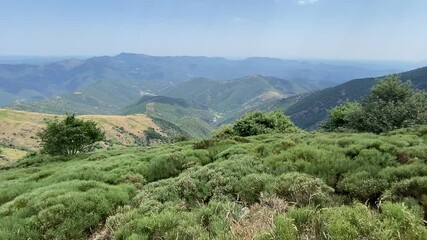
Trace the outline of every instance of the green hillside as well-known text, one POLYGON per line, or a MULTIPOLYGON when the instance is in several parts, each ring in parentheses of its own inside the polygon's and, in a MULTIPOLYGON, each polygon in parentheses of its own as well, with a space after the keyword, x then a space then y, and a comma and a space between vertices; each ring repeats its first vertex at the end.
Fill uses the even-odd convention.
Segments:
MULTIPOLYGON (((318 125, 321 122, 326 118, 327 110, 340 104, 347 100, 360 100, 365 96, 366 96, 371 88, 380 78, 366 78, 364 79, 356 79, 334 87, 321 90, 305 96, 291 106, 283 106, 286 114, 290 116, 293 121, 300 127, 307 129, 315 129, 318 125)), ((423 67, 412 71, 405 72, 400 74, 402 80, 405 81, 410 80, 415 88, 420 89, 427 89, 427 67, 423 67)), ((275 107, 280 109, 280 99, 278 103, 275 107)), ((286 104, 286 101, 282 102, 286 104)))
POLYGON ((261 135, 245 138, 237 137, 170 144, 147 148, 130 148, 122 150, 100 150, 94 153, 63 157, 36 155, 0 167, 0 239, 244 239, 424 239, 427 233, 423 220, 427 220, 427 205, 425 200, 427 189, 427 129, 425 125, 412 129, 404 129, 384 135, 341 133, 298 133, 261 135))
MULTIPOLYGON (((364 67, 341 64, 322 64, 300 61, 269 58, 251 58, 240 60, 231 60, 223 58, 195 57, 163 57, 151 56, 143 54, 123 53, 114 56, 104 56, 85 59, 68 59, 35 65, 27 64, 0 64, 0 107, 18 101, 33 102, 67 94, 87 88, 93 88, 101 82, 115 80, 114 83, 121 83, 124 91, 135 86, 137 91, 154 91, 166 86, 171 86, 194 78, 203 77, 217 80, 234 79, 249 75, 260 74, 289 79, 292 83, 302 84, 311 89, 319 89, 340 83, 348 79, 390 73, 390 68, 379 65, 375 67, 364 67)), ((98 96, 88 95, 98 100, 98 96)), ((118 86, 114 85, 112 90, 118 86)))
POLYGON ((144 113, 155 119, 159 119, 171 123, 181 130, 182 130, 185 135, 195 138, 201 138, 209 136, 214 127, 215 121, 217 114, 204 108, 194 101, 176 98, 172 98, 163 96, 146 96, 140 98, 136 103, 126 107, 123 111, 124 114, 131 114, 144 113))
POLYGON ((202 104, 209 108, 225 113, 238 110, 252 106, 268 100, 281 98, 290 96, 311 90, 305 86, 282 79, 271 77, 256 75, 227 81, 216 81, 200 78, 191 80, 172 87, 167 88, 159 92, 160 95, 193 100, 202 104))

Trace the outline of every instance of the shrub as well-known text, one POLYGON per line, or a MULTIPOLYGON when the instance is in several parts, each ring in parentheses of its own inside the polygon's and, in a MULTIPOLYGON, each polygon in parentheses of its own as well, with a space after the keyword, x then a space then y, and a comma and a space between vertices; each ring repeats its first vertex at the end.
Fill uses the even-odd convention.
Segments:
POLYGON ((153 158, 147 167, 146 172, 144 175, 148 182, 156 181, 162 179, 168 178, 176 176, 185 169, 184 165, 187 161, 183 155, 179 154, 172 154, 168 155, 161 155, 153 158))
MULTIPOLYGON (((117 206, 128 202, 134 189, 129 186, 112 186, 92 181, 73 180, 59 183, 36 189, 26 194, 21 195, 10 202, 0 207, 0 217, 2 217, 2 224, 9 221, 13 221, 18 217, 23 217, 24 221, 14 223, 17 224, 13 229, 7 230, 10 232, 16 230, 15 234, 19 234, 20 228, 31 228, 36 229, 39 235, 33 239, 78 239, 87 238, 86 234, 97 227, 117 206)), ((31 231, 20 233, 23 235, 30 234, 24 238, 27 239, 34 233, 31 231)), ((4 230, 0 225, 0 232, 4 230)))
POLYGON ((383 192, 389 185, 387 181, 376 176, 371 173, 364 171, 360 172, 352 173, 345 176, 343 180, 338 183, 338 189, 345 192, 349 193, 351 196, 356 198, 362 201, 370 200, 373 204, 380 197, 383 192))
POLYGON ((372 239, 372 234, 377 227, 378 223, 375 218, 372 212, 364 205, 360 204, 356 204, 353 206, 345 206, 327 209, 321 213, 321 221, 322 225, 321 228, 329 239, 345 240, 350 239, 372 239))
POLYGON ((297 132, 298 128, 291 122, 289 118, 279 111, 275 111, 267 113, 255 112, 250 112, 246 114, 232 125, 232 132, 230 128, 228 128, 227 133, 245 137, 246 136, 250 136, 269 133, 284 133, 297 132))
POLYGON ((88 150, 90 145, 94 143, 105 139, 105 133, 99 128, 95 122, 89 120, 87 121, 81 119, 77 119, 74 115, 67 115, 66 118, 61 121, 56 120, 47 123, 47 127, 37 134, 40 138, 43 151, 52 155, 61 155, 74 154, 88 150))
POLYGON ((353 103, 346 103, 335 108, 329 111, 328 119, 324 127, 328 130, 333 130, 342 127, 363 131, 378 133, 387 132, 404 127, 411 126, 417 124, 427 124, 427 92, 417 92, 411 88, 411 82, 402 83, 399 76, 395 75, 391 75, 379 81, 371 90, 370 94, 364 99, 360 105, 353 103))
POLYGON ((268 185, 271 185, 274 180, 274 176, 267 174, 263 173, 261 174, 250 174, 243 177, 240 181, 238 185, 237 190, 240 196, 240 199, 250 204, 252 204, 259 201, 259 199, 261 192, 265 191, 268 185))
POLYGON ((290 173, 286 173, 278 177, 277 178, 273 186, 273 188, 276 194, 281 197, 288 201, 296 203, 298 206, 302 206, 310 204, 317 205, 327 205, 330 201, 330 195, 335 191, 325 184, 322 180, 303 173, 292 172, 290 173))

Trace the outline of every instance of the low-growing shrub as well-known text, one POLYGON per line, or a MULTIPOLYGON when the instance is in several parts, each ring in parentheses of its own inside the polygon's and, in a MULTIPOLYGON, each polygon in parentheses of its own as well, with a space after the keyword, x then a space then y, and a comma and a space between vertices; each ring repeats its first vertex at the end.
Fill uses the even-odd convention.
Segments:
POLYGON ((328 205, 330 201, 330 195, 335 191, 331 187, 327 186, 322 180, 303 173, 292 172, 281 175, 277 178, 273 185, 273 189, 276 194, 281 197, 290 202, 293 202, 299 206, 303 206, 311 204, 316 205, 328 205))

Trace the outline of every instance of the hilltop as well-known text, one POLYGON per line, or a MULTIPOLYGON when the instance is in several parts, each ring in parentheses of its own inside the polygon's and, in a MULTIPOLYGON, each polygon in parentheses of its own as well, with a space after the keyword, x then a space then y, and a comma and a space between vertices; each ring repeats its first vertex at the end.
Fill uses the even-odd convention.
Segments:
MULTIPOLYGON (((36 135, 41 129, 45 127, 45 121, 62 118, 64 116, 56 115, 27 112, 5 109, 0 109, 0 147, 7 149, 3 154, 12 158, 23 157, 16 151, 20 150, 25 152, 30 151, 36 151, 39 147, 36 135), (16 149, 14 152, 10 149, 16 149)), ((108 115, 91 115, 77 116, 87 120, 92 120, 98 123, 101 128, 106 132, 107 142, 107 146, 136 146, 142 144, 145 140, 144 131, 149 128, 153 128, 158 132, 165 134, 159 126, 149 117, 143 114, 122 116, 108 115)))

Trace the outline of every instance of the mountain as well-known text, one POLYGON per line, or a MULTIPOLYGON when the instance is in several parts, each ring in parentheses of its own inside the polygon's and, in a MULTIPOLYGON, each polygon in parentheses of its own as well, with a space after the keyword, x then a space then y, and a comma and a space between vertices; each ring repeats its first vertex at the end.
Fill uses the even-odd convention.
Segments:
MULTIPOLYGON (((75 92, 81 92, 93 101, 97 102, 101 105, 120 107, 115 105, 123 96, 123 92, 132 97, 136 96, 135 101, 141 92, 155 93, 166 87, 195 78, 202 77, 217 80, 234 79, 257 74, 285 78, 293 83, 297 83, 312 90, 334 85, 349 79, 360 77, 377 76, 395 71, 395 69, 381 67, 377 68, 369 68, 354 66, 315 63, 304 61, 285 60, 270 58, 251 58, 240 60, 229 60, 224 58, 196 57, 158 57, 141 54, 123 53, 113 57, 107 56, 89 58, 85 60, 77 59, 68 59, 46 64, 37 65, 23 64, 0 64, 0 106, 18 101, 29 102, 38 101, 75 92), (105 99, 103 92, 109 92, 110 88, 119 90, 118 94, 116 90, 105 99)), ((109 113, 107 110, 93 113, 109 113)))
POLYGON ((286 80, 273 77, 267 77, 259 75, 255 75, 227 81, 216 81, 200 78, 194 79, 163 90, 159 91, 159 95, 188 99, 195 101, 213 110, 225 113, 258 104, 267 100, 283 98, 311 90, 310 88, 302 84, 296 83, 286 80))
MULTIPOLYGON (((328 88, 301 96, 300 99, 290 106, 287 105, 289 100, 285 99, 279 100, 274 104, 274 108, 280 108, 284 109, 286 114, 290 116, 294 123, 300 127, 307 129, 315 129, 326 117, 328 109, 332 108, 348 100, 354 100, 358 101, 368 94, 373 85, 382 77, 378 78, 368 78, 352 80, 334 87, 328 88)), ((421 68, 406 72, 400 74, 402 80, 405 81, 410 80, 416 89, 427 89, 427 67, 421 68)))
POLYGON ((183 131, 182 134, 197 138, 201 138, 209 136, 214 128, 215 121, 218 115, 212 111, 191 100, 161 96, 145 96, 140 98, 137 102, 127 107, 123 110, 123 114, 134 114, 143 113, 148 115, 154 119, 171 123, 183 131))
POLYGON ((249 109, 264 103, 292 96, 302 92, 309 91, 304 87, 286 80, 273 77, 266 77, 259 75, 255 75, 228 81, 216 81, 203 78, 198 78, 187 81, 165 89, 160 91, 158 96, 143 96, 137 102, 126 107, 123 113, 127 114, 144 113, 157 118, 173 122, 180 128, 187 132, 188 135, 195 137, 205 137, 209 135, 212 130, 225 121, 232 121, 249 109))

